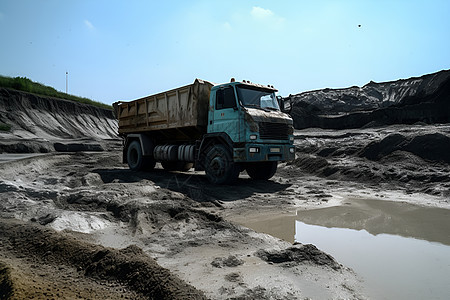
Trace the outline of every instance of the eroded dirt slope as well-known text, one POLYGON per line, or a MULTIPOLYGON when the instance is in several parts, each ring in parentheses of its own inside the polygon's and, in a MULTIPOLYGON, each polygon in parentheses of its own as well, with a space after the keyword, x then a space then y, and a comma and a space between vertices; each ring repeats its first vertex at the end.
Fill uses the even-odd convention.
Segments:
POLYGON ((64 151, 101 151, 118 145, 109 142, 117 139, 117 122, 111 110, 104 109, 67 100, 45 97, 12 89, 0 88, 0 123, 10 126, 9 130, 0 132, 0 152, 19 153, 64 151))

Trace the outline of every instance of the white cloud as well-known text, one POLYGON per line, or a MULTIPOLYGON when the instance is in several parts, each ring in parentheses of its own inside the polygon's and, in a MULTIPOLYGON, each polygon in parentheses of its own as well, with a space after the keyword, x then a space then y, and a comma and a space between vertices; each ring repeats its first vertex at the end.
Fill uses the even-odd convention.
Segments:
POLYGON ((92 30, 93 28, 94 30, 94 27, 90 21, 88 20, 84 20, 84 23, 87 28, 92 30))
POLYGON ((260 7, 254 6, 251 11, 251 15, 256 18, 261 19, 268 18, 274 16, 274 13, 269 9, 265 9, 260 7))
POLYGON ((226 22, 222 24, 222 28, 226 31, 231 31, 232 29, 232 27, 230 23, 228 22, 226 22))
POLYGON ((267 26, 266 29, 277 30, 279 30, 283 28, 285 23, 285 19, 283 17, 279 16, 269 9, 262 8, 257 6, 254 6, 250 12, 250 14, 253 20, 258 26, 263 26, 261 25, 267 26))

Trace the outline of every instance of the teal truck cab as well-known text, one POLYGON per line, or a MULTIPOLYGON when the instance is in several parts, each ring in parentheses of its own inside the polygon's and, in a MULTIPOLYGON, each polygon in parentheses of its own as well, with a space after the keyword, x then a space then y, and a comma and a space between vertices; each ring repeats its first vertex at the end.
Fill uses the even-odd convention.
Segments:
POLYGON ((276 96, 277 90, 271 86, 255 84, 247 81, 237 82, 233 79, 228 83, 216 85, 206 81, 196 79, 193 84, 129 102, 117 102, 113 104, 119 123, 119 133, 124 139, 123 161, 133 170, 152 169, 158 161, 165 169, 184 171, 192 167, 198 170, 204 170, 209 181, 216 184, 232 184, 238 177, 240 172, 245 170, 252 179, 267 180, 275 174, 278 162, 294 160, 295 156, 293 129, 293 122, 290 116, 281 111, 276 96))

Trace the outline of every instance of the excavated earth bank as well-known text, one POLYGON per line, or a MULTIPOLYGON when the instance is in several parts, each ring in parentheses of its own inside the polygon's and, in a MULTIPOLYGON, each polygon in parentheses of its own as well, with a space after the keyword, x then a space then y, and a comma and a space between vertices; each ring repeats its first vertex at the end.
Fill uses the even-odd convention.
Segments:
POLYGON ((119 147, 120 143, 117 134, 118 125, 111 110, 104 109, 71 101, 54 98, 44 97, 11 89, 0 88, 0 125, 7 125, 11 130, 4 131, 0 130, 0 152, 13 153, 46 153, 56 151, 66 152, 71 151, 101 151, 119 147))
POLYGON ((450 122, 450 69, 413 78, 381 83, 371 82, 362 87, 354 87, 339 89, 327 89, 305 92, 284 98, 288 104, 286 108, 294 119, 294 126, 298 129, 316 127, 332 129, 344 129, 399 124, 413 124, 417 122, 421 122, 430 124, 450 122))

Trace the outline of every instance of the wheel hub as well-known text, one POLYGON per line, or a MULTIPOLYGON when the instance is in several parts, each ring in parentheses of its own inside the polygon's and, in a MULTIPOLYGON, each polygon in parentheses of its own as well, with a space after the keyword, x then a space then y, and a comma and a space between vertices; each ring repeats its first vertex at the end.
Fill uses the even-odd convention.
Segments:
POLYGON ((215 157, 211 162, 211 168, 215 175, 221 175, 224 173, 225 169, 225 163, 221 157, 215 157))

